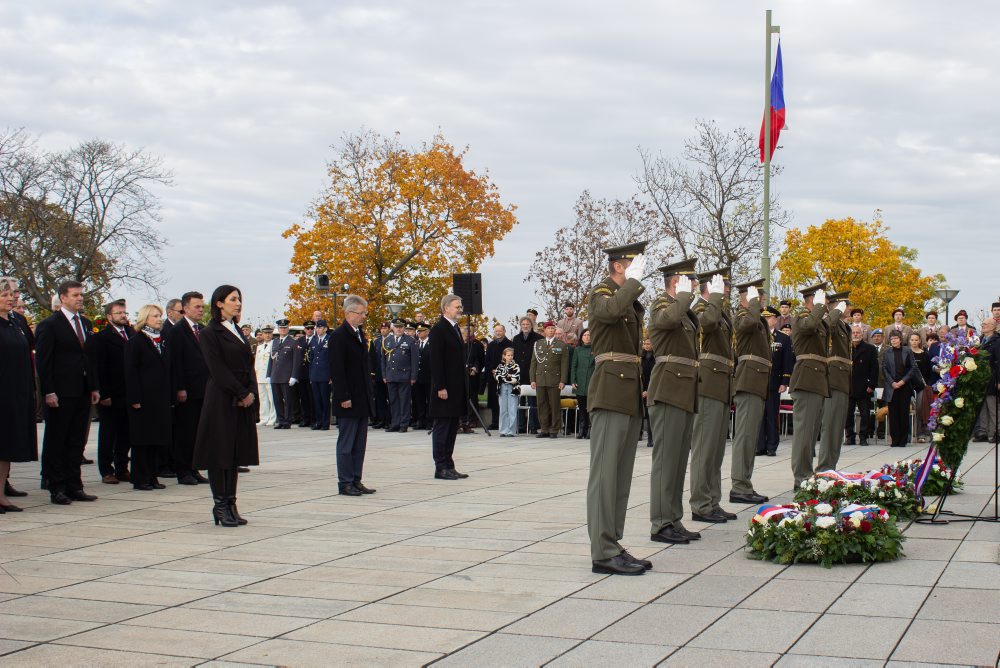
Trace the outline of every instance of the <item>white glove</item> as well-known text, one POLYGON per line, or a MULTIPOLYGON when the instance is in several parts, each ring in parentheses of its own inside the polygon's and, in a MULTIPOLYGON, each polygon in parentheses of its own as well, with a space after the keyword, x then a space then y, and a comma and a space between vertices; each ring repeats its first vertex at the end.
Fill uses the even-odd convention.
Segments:
POLYGON ((842 301, 837 304, 836 309, 842 313, 842 314, 847 312, 847 303, 844 301, 842 301))
POLYGON ((689 292, 690 292, 697 297, 699 290, 700 285, 697 279, 691 278, 693 279, 689 279, 690 287, 689 292))
POLYGON ((826 296, 825 291, 819 290, 814 293, 814 304, 817 305, 826 304, 826 296))
POLYGON ((759 298, 759 293, 758 289, 754 286, 748 286, 747 291, 747 300, 751 301, 759 298))
POLYGON ((266 377, 265 380, 266 383, 270 384, 271 382, 271 381, 270 377, 266 377))
POLYGON ((709 290, 710 294, 723 294, 725 289, 725 284, 723 276, 720 274, 715 274, 710 281, 709 286, 709 290))
POLYGON ((646 260, 644 254, 638 254, 633 260, 625 271, 625 275, 626 279, 634 279, 638 281, 641 281, 645 274, 646 260))
POLYGON ((297 384, 297 382, 298 382, 296 378, 291 378, 289 381, 289 386, 293 386, 297 384))

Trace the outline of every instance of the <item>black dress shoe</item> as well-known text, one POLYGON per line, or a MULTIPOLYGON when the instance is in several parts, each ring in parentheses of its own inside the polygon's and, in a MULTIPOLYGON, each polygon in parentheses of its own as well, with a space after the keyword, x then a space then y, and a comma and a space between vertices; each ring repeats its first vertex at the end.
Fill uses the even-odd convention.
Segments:
POLYGON ((339 491, 339 495, 356 496, 360 496, 364 493, 353 484, 347 484, 340 486, 339 491))
POLYGON ((724 510, 719 507, 713 508, 713 514, 724 518, 727 520, 735 520, 738 518, 737 515, 730 512, 724 510))
POLYGON ((547 438, 550 436, 545 432, 540 431, 536 434, 536 438, 547 438))
POLYGON ((59 505, 69 505, 72 503, 72 499, 63 492, 57 492, 51 495, 50 498, 51 503, 59 505))
POLYGON ((199 471, 195 470, 191 472, 191 476, 200 484, 209 484, 209 480, 205 476, 201 475, 199 471))
POLYGON ((236 468, 239 473, 249 473, 250 471, 249 467, 244 466, 240 466, 236 468))
POLYGON ((609 559, 592 561, 592 572, 596 573, 616 575, 640 575, 644 574, 646 569, 640 564, 630 561, 621 554, 609 559))
POLYGON ((455 480, 459 479, 451 470, 446 469, 442 470, 436 470, 434 475, 435 479, 451 480, 455 480))
POLYGON ((627 550, 623 550, 620 555, 627 559, 629 561, 633 563, 637 564, 641 566, 646 570, 652 570, 652 565, 651 561, 643 559, 639 559, 630 554, 627 550))
POLYGON ((318 429, 320 430, 326 431, 330 430, 330 426, 323 426, 318 429))
POLYGON ((469 477, 469 475, 467 474, 461 473, 454 469, 451 469, 450 472, 455 478, 460 479, 464 479, 469 477))
POLYGON ((755 456, 765 456, 766 452, 767 451, 755 451, 755 456))
POLYGON ((689 538, 679 531, 675 529, 672 525, 668 525, 656 533, 651 535, 651 541, 675 544, 687 544, 690 542, 689 538))
POLYGON ((399 427, 392 426, 385 429, 385 432, 388 433, 398 432, 399 431, 399 427))
POLYGON ((854 438, 849 438, 844 441, 844 445, 849 445, 851 446, 856 445, 855 440, 854 438))
POLYGON ((79 501, 88 502, 96 501, 98 497, 94 495, 88 494, 82 490, 73 490, 66 493, 66 495, 75 501, 79 501))
POLYGON ((22 512, 23 509, 17 506, 12 504, 6 505, 0 505, 0 512, 22 512))
POLYGON ((145 483, 133 483, 133 489, 139 491, 152 491, 155 489, 151 484, 145 483))
POLYGON ((864 437, 863 436, 860 440, 860 446, 868 446, 869 444, 868 439, 864 437))
POLYGON ((322 427, 318 425, 314 425, 309 429, 314 430, 321 430, 322 428, 322 427))
POLYGON ((692 520, 701 522, 712 523, 727 523, 727 518, 721 515, 714 514, 714 513, 707 515, 703 515, 692 512, 692 520))
POLYGON ((701 539, 701 534, 695 531, 691 531, 682 526, 675 526, 674 530, 690 540, 697 540, 701 539))
POLYGON ((748 494, 731 492, 729 496, 730 503, 746 503, 753 504, 764 503, 770 499, 766 496, 761 495, 754 492, 748 494))
POLYGON ((767 451, 766 455, 770 457, 775 457, 776 455, 776 451, 767 451))
POLYGON ((178 477, 178 484, 185 485, 198 485, 198 481, 194 477, 190 475, 186 475, 178 477))
POLYGON ((28 493, 17 490, 10 485, 9 481, 5 481, 5 495, 9 497, 26 497, 28 493))
POLYGON ((553 439, 558 438, 558 434, 556 433, 552 433, 548 435, 550 436, 549 437, 553 439))
POLYGON ((376 489, 369 488, 359 481, 359 482, 354 483, 354 487, 364 494, 372 494, 376 493, 376 489))
POLYGON ((94 463, 94 460, 83 456, 81 460, 81 464, 84 465, 90 465, 94 463))
POLYGON ((409 428, 405 426, 401 427, 398 430, 399 433, 404 433, 408 432, 409 428))

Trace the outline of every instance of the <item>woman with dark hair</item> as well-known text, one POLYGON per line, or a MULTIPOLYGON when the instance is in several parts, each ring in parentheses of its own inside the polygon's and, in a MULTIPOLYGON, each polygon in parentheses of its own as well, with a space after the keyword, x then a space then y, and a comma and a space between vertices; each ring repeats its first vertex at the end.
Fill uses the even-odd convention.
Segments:
POLYGON ((236 505, 236 495, 239 466, 259 464, 257 433, 257 381, 254 368, 254 357, 248 344, 238 328, 242 307, 242 295, 238 288, 225 284, 214 291, 211 298, 211 321, 200 333, 199 342, 209 374, 195 446, 193 469, 207 469, 214 501, 213 518, 216 525, 232 527, 248 523, 239 515, 236 505))
POLYGON ((577 401, 577 439, 590 438, 590 418, 587 407, 587 397, 590 380, 595 370, 595 362, 592 352, 590 331, 588 327, 581 332, 578 345, 573 351, 570 375, 570 379, 577 401))
POLYGON ((892 440, 891 447, 904 447, 909 439, 909 414, 912 391, 911 382, 920 377, 920 371, 909 347, 903 345, 903 332, 894 329, 889 332, 889 348, 883 352, 882 367, 884 383, 882 400, 888 405, 888 425, 892 440))
POLYGON ((147 304, 140 309, 135 325, 137 332, 124 346, 125 393, 129 410, 129 439, 132 455, 130 479, 135 490, 149 491, 166 487, 157 480, 157 463, 172 443, 172 420, 169 352, 161 338, 163 311, 157 304, 147 304))

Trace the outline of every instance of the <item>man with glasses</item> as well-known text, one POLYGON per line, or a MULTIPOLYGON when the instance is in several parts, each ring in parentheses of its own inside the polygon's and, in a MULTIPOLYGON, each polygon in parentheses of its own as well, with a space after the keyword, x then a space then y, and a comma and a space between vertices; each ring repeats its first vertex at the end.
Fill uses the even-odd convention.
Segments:
POLYGON ((165 314, 166 318, 163 323, 161 330, 161 339, 166 340, 166 337, 172 327, 182 320, 183 316, 183 311, 181 299, 172 299, 167 302, 165 309, 165 314))

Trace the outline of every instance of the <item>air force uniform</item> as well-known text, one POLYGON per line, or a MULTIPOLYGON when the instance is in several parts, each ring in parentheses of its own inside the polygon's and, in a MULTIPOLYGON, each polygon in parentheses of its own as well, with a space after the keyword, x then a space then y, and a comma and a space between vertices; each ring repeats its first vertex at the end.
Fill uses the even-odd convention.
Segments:
MULTIPOLYGON (((418 344, 414 338, 405 334, 396 335, 395 331, 383 339, 383 348, 385 352, 381 359, 383 377, 388 389, 391 421, 388 430, 406 432, 409 426, 411 417, 411 387, 416 382, 419 366, 419 355, 418 344)), ((402 320, 395 320, 392 325, 396 328, 404 324, 402 320)))
MULTIPOLYGON (((313 404, 313 430, 328 430, 330 425, 331 391, 330 333, 328 332, 321 337, 317 335, 313 336, 309 344, 308 354, 309 364, 309 375, 311 386, 311 396, 313 404)), ((326 328, 327 324, 325 320, 319 320, 316 326, 326 328)))

